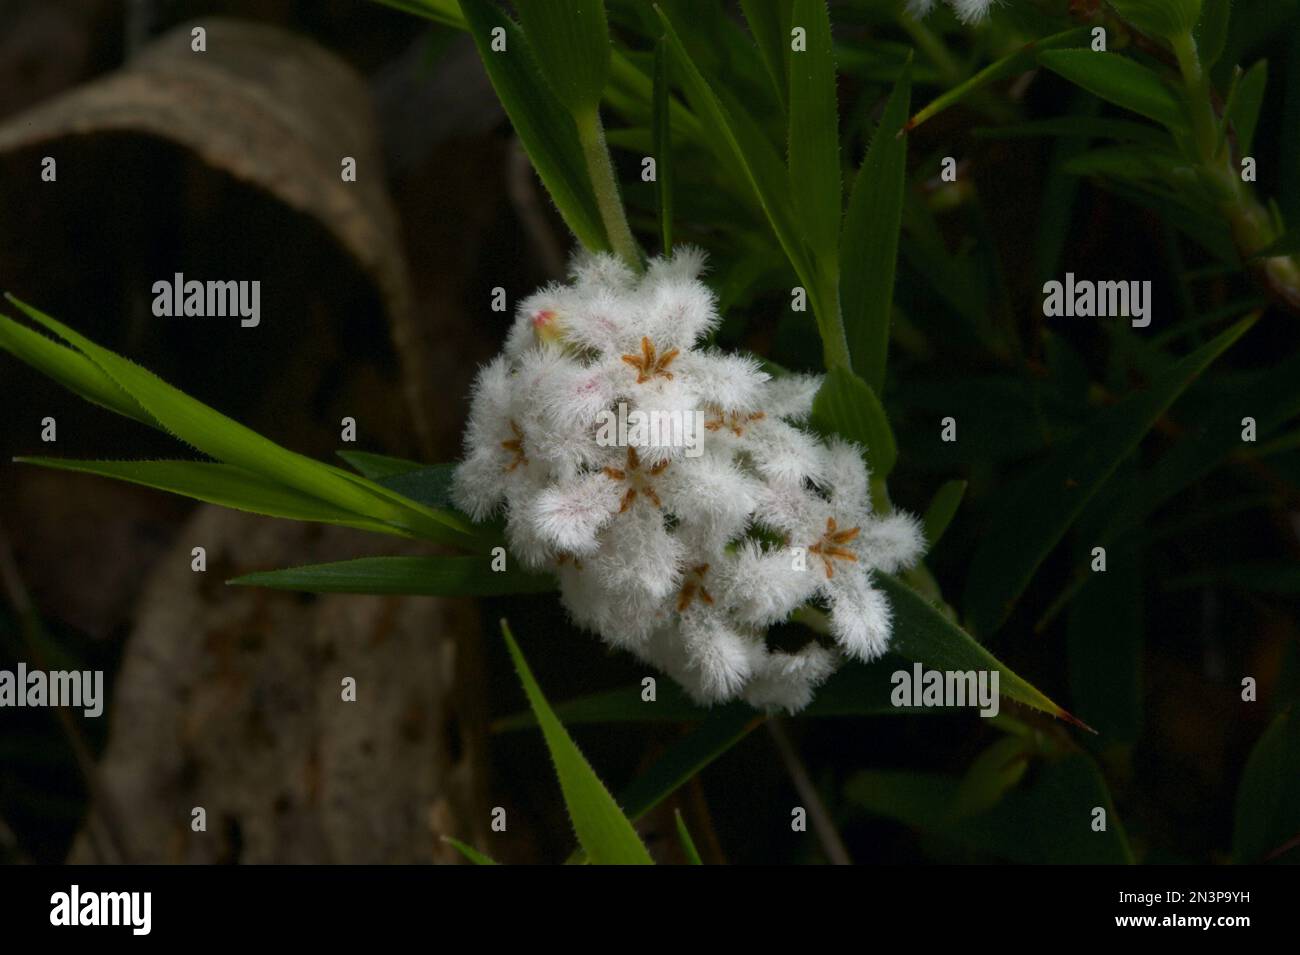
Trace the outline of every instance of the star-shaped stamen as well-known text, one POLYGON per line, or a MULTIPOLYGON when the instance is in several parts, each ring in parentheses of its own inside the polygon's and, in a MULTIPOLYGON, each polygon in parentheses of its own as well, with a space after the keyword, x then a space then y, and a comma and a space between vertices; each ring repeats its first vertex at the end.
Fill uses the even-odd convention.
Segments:
POLYGON ((684 612, 696 598, 708 605, 712 605, 714 601, 708 590, 704 587, 703 579, 708 570, 710 565, 706 563, 692 568, 679 594, 677 605, 677 612, 684 612))
POLYGON ((716 409, 712 411, 713 417, 705 422, 705 429, 715 432, 726 428, 738 437, 743 435, 745 426, 752 422, 762 420, 765 416, 765 412, 759 411, 746 415, 736 411, 726 412, 716 409))
POLYGON ((666 460, 658 463, 643 471, 639 456, 634 447, 628 447, 626 466, 622 469, 608 466, 603 469, 604 474, 614 480, 624 482, 627 487, 620 504, 619 514, 627 511, 640 493, 652 502, 656 508, 662 508, 662 503, 655 489, 648 481, 648 477, 656 477, 666 469, 670 462, 666 460))
POLYGON ((528 461, 523 446, 524 435, 515 421, 511 420, 509 424, 514 438, 499 442, 501 447, 511 452, 512 460, 503 470, 508 473, 512 472, 521 465, 527 465, 528 461))
POLYGON ((660 376, 672 381, 674 374, 668 368, 679 354, 679 349, 674 348, 656 357, 656 350, 649 338, 642 336, 641 354, 626 354, 621 356, 622 361, 636 369, 638 374, 636 383, 641 384, 660 376))
POLYGON ((833 558, 856 562, 858 558, 855 554, 842 546, 852 540, 858 535, 860 528, 856 527, 841 531, 837 529, 837 523, 833 517, 828 517, 826 531, 818 541, 809 548, 809 552, 818 555, 823 562, 828 580, 834 576, 833 558))

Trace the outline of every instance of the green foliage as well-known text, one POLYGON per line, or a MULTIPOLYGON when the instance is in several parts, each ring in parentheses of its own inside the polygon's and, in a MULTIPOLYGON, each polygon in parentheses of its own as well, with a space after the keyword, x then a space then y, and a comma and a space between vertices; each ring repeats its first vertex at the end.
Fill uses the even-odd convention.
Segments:
MULTIPOLYGON (((33 320, 62 338, 84 361, 54 353, 46 346, 32 347, 31 338, 11 334, 0 345, 18 343, 13 352, 20 358, 36 357, 38 366, 49 370, 63 383, 77 392, 93 394, 101 405, 140 420, 145 420, 218 461, 303 498, 303 509, 320 513, 321 504, 354 515, 354 522, 386 525, 390 532, 422 537, 441 543, 466 546, 473 542, 471 527, 457 516, 420 505, 369 480, 291 452, 179 391, 149 372, 94 343, 41 312, 10 296, 10 301, 33 320)), ((178 479, 177 468, 171 468, 168 477, 178 479)))
POLYGON ((247 574, 228 582, 237 585, 316 593, 385 594, 414 594, 436 596, 494 596, 525 593, 545 593, 554 589, 555 583, 549 576, 528 574, 514 569, 499 571, 491 570, 491 558, 486 555, 471 557, 371 557, 247 574))
POLYGON ((608 75, 610 58, 609 32, 603 0, 531 0, 517 5, 518 14, 528 40, 536 56, 543 77, 561 103, 574 115, 594 111, 600 102, 608 75))
POLYGON ((1237 863, 1256 863, 1275 859, 1291 864, 1300 863, 1300 845, 1295 841, 1300 832, 1300 723, 1293 708, 1277 715, 1253 749, 1244 771, 1237 797, 1233 839, 1233 857, 1237 863))
POLYGON ((632 826, 551 709, 510 631, 508 624, 502 620, 501 630, 530 704, 541 728, 559 780, 568 812, 580 845, 590 861, 599 864, 651 864, 652 860, 632 826))
POLYGON ((583 245, 596 251, 610 248, 573 116, 552 90, 541 71, 524 32, 489 0, 461 0, 461 7, 489 77, 533 165, 566 222, 583 245), (496 36, 504 36, 505 51, 493 50, 494 31, 503 31, 496 36))
POLYGON ((1172 130, 1185 129, 1186 122, 1182 108, 1174 95, 1155 72, 1126 57, 1113 53, 1099 53, 1088 50, 1051 50, 1039 53, 1039 61, 1046 67, 1101 98, 1153 120, 1172 130))
POLYGON ((689 864, 696 865, 703 865, 702 860, 683 818, 680 810, 675 810, 675 817, 676 826, 680 842, 689 864))
POLYGON ((1106 0, 1125 19, 1141 31, 1168 39, 1190 32, 1200 19, 1202 0, 1106 0))
MULTIPOLYGON (((1295 312, 1300 310, 1296 169, 1300 73, 1293 61, 1268 81, 1270 37, 1293 35, 1300 6, 1214 0, 1109 0, 1111 8, 1154 43, 1112 34, 1111 52, 1089 50, 1090 29, 1047 8, 1003 10, 979 30, 899 18, 893 7, 804 0, 740 0, 741 17, 714 0, 525 0, 506 7, 494 0, 379 0, 472 37, 510 123, 577 244, 641 265, 637 242, 705 246, 725 320, 717 341, 753 352, 775 372, 826 369, 809 426, 859 443, 871 469, 873 506, 925 508, 926 565, 880 581, 894 616, 894 640, 885 659, 841 668, 799 719, 840 721, 836 732, 935 733, 917 709, 893 705, 891 674, 916 662, 938 670, 996 670, 1004 697, 1028 708, 971 731, 949 771, 884 770, 825 758, 816 782, 842 796, 845 810, 921 830, 922 855, 1032 862, 1133 862, 1106 778, 1116 781, 1125 809, 1143 795, 1132 748, 1177 761, 1146 697, 1161 685, 1146 672, 1180 651, 1152 621, 1187 623, 1188 592, 1207 591, 1246 622, 1208 627, 1226 642, 1295 631, 1284 606, 1300 585, 1294 566, 1229 526, 1261 511, 1283 527, 1300 472, 1295 312), (1039 287, 1068 269, 1129 267, 1133 277, 1156 278, 1158 309, 1151 329, 1043 320, 1039 287), (615 179, 650 154, 657 160, 654 188, 615 179), (1078 723, 1040 684, 1097 728, 1093 738, 1037 714, 1078 723), (816 324, 787 308, 793 283, 805 288, 816 324), (948 153, 964 163, 958 182, 932 177, 948 153), (1261 183, 1242 180, 1239 160, 1260 152, 1261 183), (956 416, 960 439, 943 443, 936 422, 956 416), (1095 546, 1106 547, 1107 571, 1088 568, 1095 546), (1245 417, 1256 422, 1259 443, 1242 440, 1245 417), (792 28, 805 30, 806 49, 792 50, 792 28), (997 655, 976 640, 998 634, 997 655)), ((454 547, 462 556, 368 558, 247 574, 231 583, 311 592, 501 596, 551 592, 551 578, 490 567, 500 527, 475 527, 449 500, 452 466, 340 451, 352 471, 310 460, 250 431, 29 306, 14 304, 57 340, 0 315, 0 347, 94 404, 177 437, 212 460, 90 461, 30 456, 25 463, 112 478, 268 516, 341 525, 454 547)), ((504 627, 531 709, 496 720, 497 733, 541 727, 584 858, 599 862, 649 862, 632 824, 724 756, 768 717, 742 704, 701 709, 665 678, 649 703, 637 685, 579 695, 552 708, 504 627), (655 740, 616 803, 563 727, 593 724, 655 740)), ((1235 861, 1295 860, 1297 735, 1287 695, 1277 689, 1276 718, 1257 743, 1239 785, 1232 851, 1235 861)), ((819 610, 809 605, 777 629, 819 639, 819 610)), ((678 812, 678 835, 691 862, 700 858, 678 812)), ((474 847, 447 840, 474 863, 494 864, 474 847)), ((1267 657, 1233 642, 1233 655, 1267 657)))
POLYGON ((894 281, 901 224, 906 171, 907 139, 902 135, 910 106, 911 70, 909 61, 892 93, 853 186, 843 226, 842 247, 844 264, 840 292, 850 353, 866 384, 877 394, 883 389, 892 318, 894 281))
POLYGON ((1147 390, 1130 397, 1101 414, 1023 482, 1006 493, 1000 518, 977 549, 967 580, 966 609, 975 632, 989 634, 1006 619, 1033 574, 1093 496, 1177 397, 1254 323, 1253 317, 1240 321, 1160 375, 1147 390))
POLYGON ((865 451, 867 463, 874 476, 882 479, 888 476, 897 458, 897 447, 884 410, 872 389, 864 380, 843 367, 836 367, 828 373, 814 401, 813 412, 813 423, 822 433, 840 435, 858 443, 865 451))

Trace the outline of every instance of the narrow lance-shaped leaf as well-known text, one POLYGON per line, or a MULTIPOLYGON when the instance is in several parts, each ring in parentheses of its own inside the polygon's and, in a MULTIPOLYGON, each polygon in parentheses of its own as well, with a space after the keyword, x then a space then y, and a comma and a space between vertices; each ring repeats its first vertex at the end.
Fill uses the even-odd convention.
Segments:
POLYGON ((897 446, 885 412, 874 392, 861 378, 844 368, 833 368, 826 376, 814 400, 811 423, 821 432, 838 434, 857 443, 865 449, 867 462, 873 477, 882 479, 888 476, 897 458, 897 446))
POLYGON ((687 97, 706 127, 716 131, 704 139, 722 163, 740 170, 751 187, 781 246, 812 301, 830 366, 834 364, 835 338, 843 335, 838 330, 838 301, 828 297, 805 247, 790 197, 789 177, 781 158, 750 117, 730 112, 722 103, 685 48, 672 22, 660 8, 659 15, 665 26, 665 38, 681 71, 687 97))
POLYGON ((1128 22, 1145 33, 1169 39, 1194 30, 1201 13, 1201 0, 1108 0, 1109 4, 1128 22))
MULTIPOLYGON (((622 793, 619 801, 625 808, 629 818, 637 821, 765 721, 766 716, 742 703, 733 703, 710 711, 702 723, 690 733, 668 746, 655 762, 622 793)), ((581 861, 587 854, 579 850, 569 861, 581 861)))
POLYGON ((976 551, 967 580, 965 606, 976 633, 989 634, 1004 621, 1039 566, 1064 535, 1079 513, 1170 405, 1196 378, 1255 322, 1253 316, 1239 322, 1156 378, 1147 389, 1102 412, 1069 441, 1064 442, 1035 473, 1007 492, 996 520, 976 551))
POLYGON ((354 513, 363 518, 393 523, 436 541, 452 544, 466 544, 470 539, 469 526, 455 516, 426 508, 357 476, 290 451, 185 394, 143 368, 98 345, 35 308, 8 296, 29 318, 46 327, 82 353, 165 430, 213 458, 248 470, 354 513))
POLYGON ((1232 99, 1226 106, 1226 114, 1235 130, 1239 155, 1250 155, 1267 84, 1268 64, 1266 60, 1261 60, 1252 66, 1238 82, 1232 99))
POLYGON ((652 864, 650 856, 631 824, 555 715, 535 679, 505 620, 501 620, 501 629, 526 694, 539 722, 559 779, 565 803, 580 845, 590 860, 598 864, 652 864))
POLYGON ((877 395, 883 388, 892 315, 894 286, 905 189, 907 138, 899 135, 910 107, 910 59, 894 89, 855 181, 843 225, 840 290, 843 318, 853 365, 877 395))
POLYGON ((1157 74, 1146 67, 1119 54, 1086 50, 1054 50, 1041 53, 1039 59, 1044 66, 1101 98, 1160 123, 1173 131, 1186 127, 1183 110, 1178 100, 1157 74))
POLYGON ((335 453, 366 478, 377 480, 401 475, 420 470, 427 466, 421 463, 391 456, 359 451, 341 450, 335 453))
POLYGON ((544 78, 562 104, 574 115, 596 110, 601 98, 608 74, 611 50, 604 0, 527 0, 515 6, 544 78))
POLYGON ((492 596, 548 592, 555 589, 555 581, 549 576, 532 574, 516 569, 492 570, 492 557, 485 555, 468 557, 419 557, 397 556, 371 557, 251 573, 228 581, 233 585, 316 593, 381 594, 407 594, 441 596, 492 596))
POLYGON ((676 827, 682 848, 689 864, 696 865, 703 865, 702 860, 694 841, 686 825, 680 809, 676 809, 675 813, 676 827))
POLYGON ((953 480, 942 485, 933 498, 923 518, 924 534, 928 549, 933 549, 943 535, 957 511, 967 487, 967 482, 963 480, 953 480))
POLYGON ((1208 70, 1218 61, 1222 54, 1227 40, 1233 0, 1205 0, 1199 21, 1196 25, 1195 35, 1199 56, 1203 69, 1208 70))
POLYGON ((788 108, 788 58, 793 0, 741 0, 741 8, 777 95, 783 106, 788 108))
POLYGON ((669 56, 665 40, 661 37, 655 46, 653 70, 654 74, 653 99, 653 144, 662 250, 664 257, 672 254, 673 190, 673 168, 671 122, 671 108, 672 100, 669 79, 669 56))
POLYGON ((489 0, 459 0, 468 25, 493 86, 535 168, 563 218, 583 246, 593 250, 608 250, 608 242, 584 159, 574 118, 547 85, 538 67, 523 31, 489 0))
POLYGON ((815 266, 828 281, 836 282, 842 198, 835 63, 829 16, 825 0, 794 0, 791 29, 804 31, 803 44, 792 50, 789 60, 789 110, 788 155, 791 191, 804 236, 813 252, 815 266))
POLYGON ((95 461, 37 457, 19 457, 16 461, 43 467, 98 475, 141 485, 229 508, 283 519, 325 523, 408 537, 412 535, 395 526, 367 519, 294 489, 274 483, 244 469, 221 463, 169 460, 127 461, 95 461))
POLYGON ((459 840, 444 836, 443 841, 450 845, 471 862, 477 865, 497 865, 498 863, 487 855, 459 840))
POLYGON ((893 636, 891 650, 930 669, 950 671, 974 670, 999 671, 999 692, 1003 696, 1080 726, 1087 726, 1001 662, 967 633, 949 620, 912 589, 891 577, 877 573, 876 581, 888 597, 893 615, 893 636))
POLYGON ((906 122, 906 128, 910 131, 941 112, 962 101, 975 92, 1003 79, 1022 72, 1032 65, 1037 55, 1041 51, 1071 46, 1085 39, 1089 33, 1089 27, 1077 27, 1028 43, 984 68, 969 79, 938 96, 906 122))
POLYGON ((15 356, 82 397, 109 410, 155 428, 162 426, 94 363, 76 351, 24 326, 0 314, 0 346, 15 356))

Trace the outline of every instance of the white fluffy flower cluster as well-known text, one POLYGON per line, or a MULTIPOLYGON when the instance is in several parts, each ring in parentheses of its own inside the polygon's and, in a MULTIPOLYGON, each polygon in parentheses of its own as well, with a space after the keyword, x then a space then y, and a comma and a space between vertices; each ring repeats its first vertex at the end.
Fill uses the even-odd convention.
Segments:
MULTIPOLYGON (((963 24, 972 24, 985 18, 994 0, 944 0, 963 24)), ((936 6, 937 0, 906 0, 906 7, 909 14, 918 19, 923 18, 929 14, 936 6)))
POLYGON ((871 581, 871 571, 893 572, 917 559, 923 546, 916 520, 904 514, 872 515, 867 471, 857 446, 838 440, 825 441, 804 430, 820 380, 810 375, 768 376, 752 358, 701 346, 719 320, 712 293, 699 279, 704 257, 695 250, 680 250, 670 259, 655 259, 640 278, 609 255, 576 259, 569 284, 551 285, 522 302, 503 353, 479 372, 455 486, 456 503, 478 520, 504 511, 508 544, 524 566, 557 574, 564 603, 576 622, 675 678, 696 701, 708 704, 742 698, 757 707, 800 710, 845 657, 870 660, 885 652, 891 632, 890 606, 871 581), (767 630, 807 603, 826 611, 832 643, 813 641, 795 651, 768 647, 767 630), (620 446, 606 424, 619 413, 679 423, 681 427, 640 428, 620 446))

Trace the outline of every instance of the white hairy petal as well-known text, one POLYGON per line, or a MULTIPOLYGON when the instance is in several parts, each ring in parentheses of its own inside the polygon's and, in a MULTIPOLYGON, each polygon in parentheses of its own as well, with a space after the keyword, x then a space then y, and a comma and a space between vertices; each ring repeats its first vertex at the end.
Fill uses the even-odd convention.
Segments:
POLYGON ((798 711, 844 658, 875 659, 889 646, 891 609, 872 583, 872 571, 893 572, 918 560, 924 544, 915 518, 900 514, 872 514, 868 471, 858 446, 803 430, 822 379, 807 375, 769 376, 754 358, 700 346, 719 321, 714 294, 702 283, 703 253, 683 247, 670 259, 653 259, 639 279, 613 255, 584 253, 575 260, 568 283, 550 285, 521 301, 502 355, 481 369, 472 392, 462 458, 453 476, 453 500, 477 521, 502 513, 511 557, 530 569, 553 571, 560 582, 561 599, 575 623, 668 674, 696 701, 708 705, 742 698, 755 706, 798 711), (833 648, 812 642, 796 653, 769 650, 766 632, 814 600, 827 605, 833 648))

